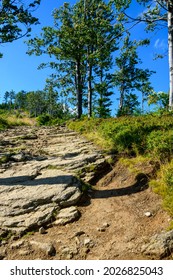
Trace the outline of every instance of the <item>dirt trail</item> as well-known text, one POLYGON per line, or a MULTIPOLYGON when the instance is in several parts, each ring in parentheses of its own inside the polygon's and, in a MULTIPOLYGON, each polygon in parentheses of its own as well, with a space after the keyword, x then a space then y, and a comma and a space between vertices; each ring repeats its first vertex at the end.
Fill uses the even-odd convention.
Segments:
MULTIPOLYGON (((137 176, 122 164, 116 163, 110 172, 98 181, 88 193, 83 195, 77 206, 80 213, 80 218, 74 222, 63 225, 49 225, 43 235, 37 231, 33 233, 31 232, 15 242, 14 237, 6 241, 1 242, 0 250, 5 254, 5 259, 91 259, 149 259, 153 257, 143 255, 141 251, 142 246, 148 242, 151 236, 164 230, 169 226, 170 217, 166 212, 162 210, 161 201, 158 195, 154 194, 148 186, 148 177, 153 171, 153 164, 141 165, 141 174, 137 176), (37 244, 52 244, 57 253, 48 254, 41 248, 37 244), (37 246, 31 246, 32 241, 36 242, 37 246)), ((22 152, 32 155, 32 157, 39 157, 47 155, 47 157, 55 157, 68 160, 77 157, 75 162, 80 164, 79 153, 87 154, 92 152, 89 163, 91 168, 93 162, 99 163, 103 156, 93 144, 80 137, 75 133, 71 132, 70 141, 68 131, 64 127, 59 134, 62 140, 57 141, 57 130, 48 128, 35 128, 35 133, 38 137, 32 137, 33 133, 33 128, 22 128, 16 128, 15 131, 10 130, 3 132, 1 142, 6 153, 11 149, 18 149, 22 147, 22 152), (92 161, 92 157, 94 152, 98 153, 97 158, 92 161), (21 136, 20 141, 16 142, 16 135, 21 136), (30 135, 26 141, 26 137, 21 137, 24 134, 30 135), (15 141, 11 141, 14 136, 15 141)), ((17 163, 8 163, 2 164, 1 171, 14 168, 17 163)), ((70 168, 71 172, 78 170, 82 174, 82 165, 77 164, 76 168, 70 168)), ((94 175, 90 172, 82 176, 86 181, 94 175)), ((72 163, 68 162, 60 167, 68 170, 67 166, 72 163)), ((71 166, 75 167, 74 161, 71 166)), ((104 173, 103 166, 101 171, 104 173)))

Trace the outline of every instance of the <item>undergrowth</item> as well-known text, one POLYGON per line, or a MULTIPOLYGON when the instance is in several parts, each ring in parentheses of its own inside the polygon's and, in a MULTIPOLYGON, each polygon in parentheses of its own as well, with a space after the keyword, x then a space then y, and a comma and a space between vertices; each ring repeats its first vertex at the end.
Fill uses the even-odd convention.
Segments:
POLYGON ((1 108, 0 113, 0 130, 2 130, 13 126, 34 125, 36 123, 34 118, 30 118, 26 111, 21 113, 20 112, 16 110, 10 111, 2 110, 1 108))
POLYGON ((159 171, 158 170, 157 178, 150 181, 150 185, 151 187, 154 191, 155 192, 163 197, 163 205, 164 209, 166 209, 173 218, 173 160, 172 160, 166 164, 162 165, 159 171))
POLYGON ((121 154, 129 156, 146 155, 156 158, 162 161, 165 161, 165 159, 171 159, 173 152, 173 116, 161 116, 163 117, 145 115, 147 116, 133 117, 126 117, 106 119, 92 119, 88 120, 86 119, 79 121, 71 121, 68 123, 68 127, 81 133, 86 135, 90 139, 94 141, 97 144, 103 149, 109 151, 113 151, 118 154, 121 154))

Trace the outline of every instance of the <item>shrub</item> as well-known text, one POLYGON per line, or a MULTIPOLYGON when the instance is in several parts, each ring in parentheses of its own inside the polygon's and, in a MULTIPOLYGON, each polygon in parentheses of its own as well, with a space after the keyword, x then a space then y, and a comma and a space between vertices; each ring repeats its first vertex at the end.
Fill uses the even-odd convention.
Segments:
POLYGON ((50 121, 51 117, 50 115, 46 114, 41 114, 43 115, 39 115, 37 118, 37 121, 39 125, 48 125, 50 121))
POLYGON ((7 121, 5 119, 0 117, 0 130, 7 128, 9 125, 7 121))
POLYGON ((167 130, 169 131, 162 130, 163 131, 159 130, 155 131, 152 131, 147 137, 147 148, 148 152, 154 156, 158 157, 161 160, 165 159, 169 159, 172 157, 173 151, 173 130, 167 130))
POLYGON ((71 121, 69 124, 69 128, 73 129, 88 136, 91 140, 91 134, 95 143, 99 143, 102 148, 107 150, 109 149, 119 153, 125 153, 131 155, 139 155, 150 154, 155 157, 167 159, 169 159, 172 157, 173 149, 173 116, 169 115, 158 116, 146 115, 145 116, 131 117, 125 117, 105 119, 85 119, 78 121, 71 121))
POLYGON ((172 217, 173 215, 173 159, 172 161, 164 165, 162 165, 160 170, 157 175, 157 177, 156 179, 151 181, 150 184, 151 188, 152 186, 153 191, 162 196, 163 200, 163 207, 169 212, 172 217))

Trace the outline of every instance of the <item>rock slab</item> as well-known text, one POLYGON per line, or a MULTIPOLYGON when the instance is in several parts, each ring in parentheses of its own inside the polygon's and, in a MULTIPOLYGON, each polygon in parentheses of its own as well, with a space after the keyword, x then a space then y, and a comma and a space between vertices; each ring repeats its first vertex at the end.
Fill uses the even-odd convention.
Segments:
POLYGON ((173 230, 170 231, 161 233, 162 234, 157 234, 153 236, 148 244, 142 246, 142 253, 146 254, 144 255, 149 255, 154 257, 157 258, 161 259, 165 257, 170 255, 173 250, 173 230))
POLYGON ((80 188, 81 184, 74 176, 59 170, 46 170, 41 174, 32 179, 32 170, 26 170, 24 166, 22 176, 20 176, 16 172, 13 178, 11 175, 11 171, 7 171, 3 173, 3 179, 0 173, 0 203, 1 207, 0 218, 0 227, 8 229, 15 232, 23 232, 43 225, 52 221, 56 211, 63 207, 74 205, 80 198, 81 194, 80 188))

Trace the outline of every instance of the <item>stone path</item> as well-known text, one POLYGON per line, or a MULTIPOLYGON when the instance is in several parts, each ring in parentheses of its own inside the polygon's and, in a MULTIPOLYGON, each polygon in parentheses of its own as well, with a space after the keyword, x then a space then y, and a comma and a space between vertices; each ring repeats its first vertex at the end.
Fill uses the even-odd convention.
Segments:
POLYGON ((27 230, 31 230, 51 222, 55 219, 60 208, 75 205, 81 197, 82 189, 82 183, 75 175, 84 173, 83 179, 87 182, 91 180, 94 174, 93 169, 97 166, 106 164, 105 158, 91 143, 74 132, 70 131, 63 127, 43 128, 19 127, 1 132, 0 137, 0 160, 1 164, 0 173, 0 226, 1 230, 5 229, 14 232, 22 233, 27 230))
POLYGON ((157 259, 170 257, 173 250, 173 231, 165 232, 169 225, 171 220, 168 214, 163 210, 161 198, 149 188, 148 181, 155 168, 153 161, 139 162, 134 166, 135 170, 139 170, 138 175, 119 160, 111 169, 106 157, 95 145, 76 133, 64 127, 18 127, 0 132, 0 259, 88 259, 157 259), (82 195, 86 183, 90 183, 94 186, 86 194, 82 195))

